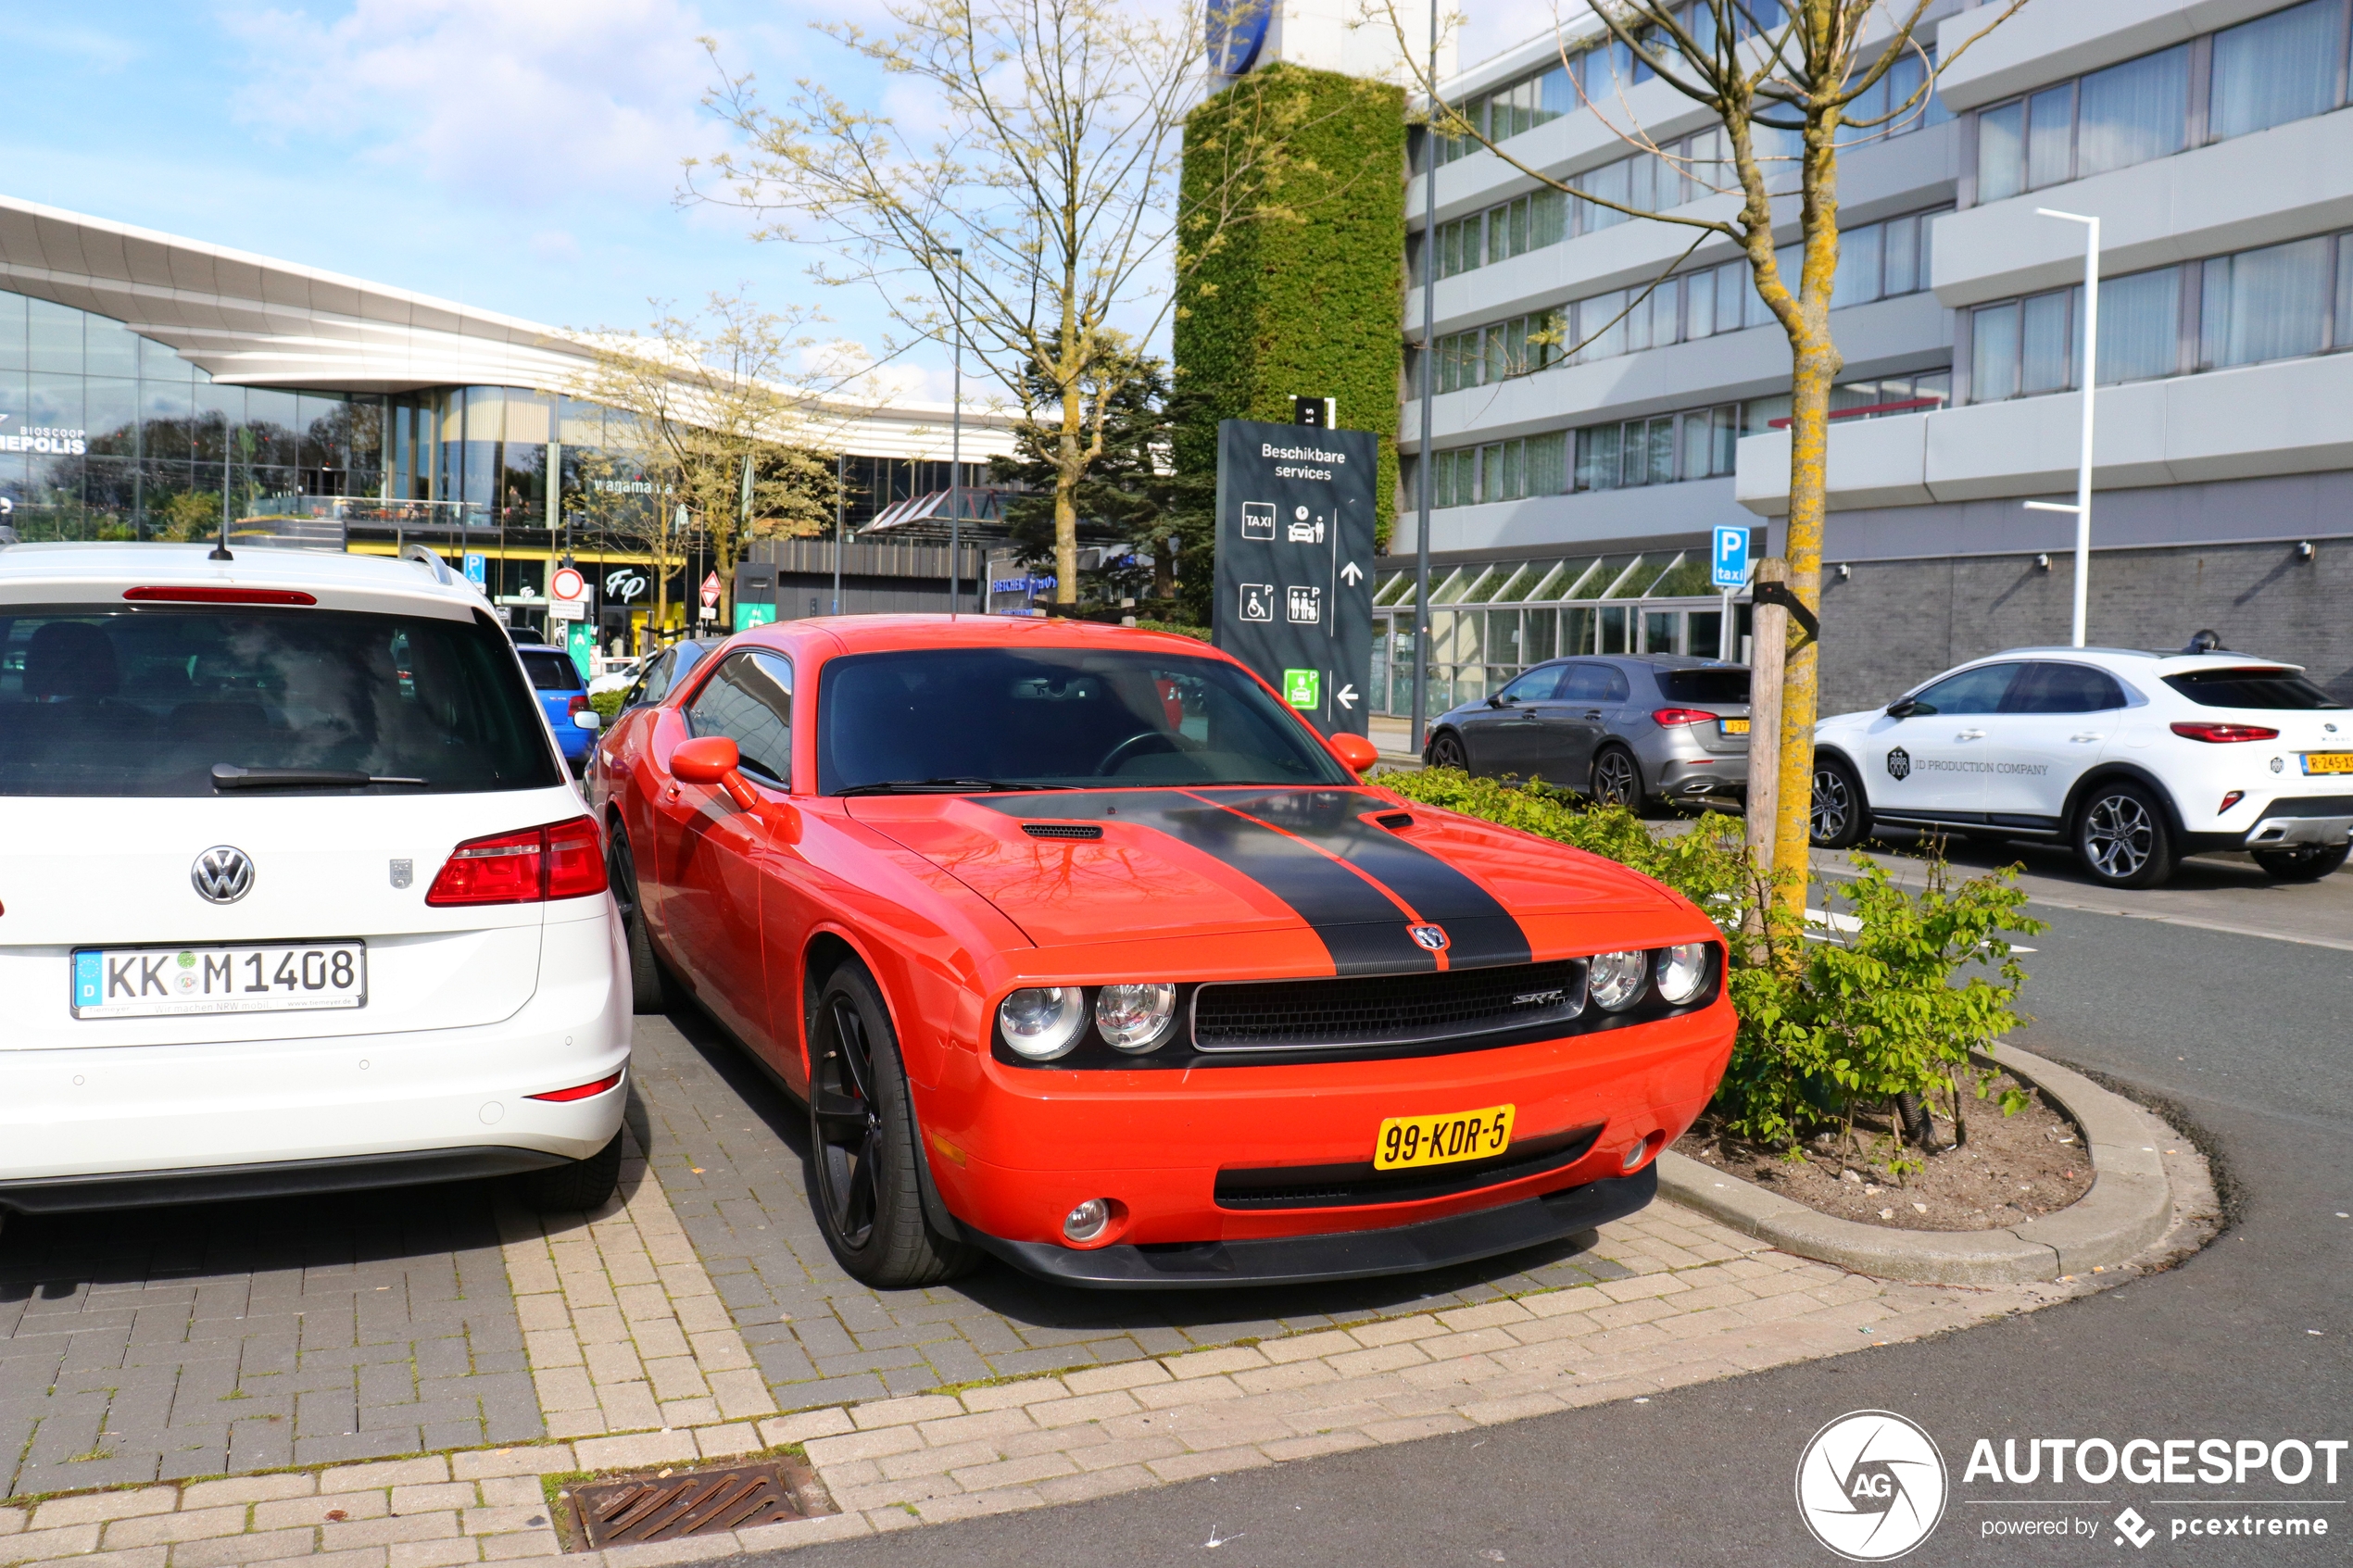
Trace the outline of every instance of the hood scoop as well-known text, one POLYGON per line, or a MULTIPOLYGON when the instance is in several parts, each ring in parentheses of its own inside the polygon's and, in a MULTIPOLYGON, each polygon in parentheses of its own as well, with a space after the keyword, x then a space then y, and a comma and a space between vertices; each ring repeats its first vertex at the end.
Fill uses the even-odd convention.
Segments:
POLYGON ((1063 840, 1100 840, 1105 835, 1101 824, 1074 822, 1029 822, 1023 824, 1023 832, 1031 838, 1063 840))

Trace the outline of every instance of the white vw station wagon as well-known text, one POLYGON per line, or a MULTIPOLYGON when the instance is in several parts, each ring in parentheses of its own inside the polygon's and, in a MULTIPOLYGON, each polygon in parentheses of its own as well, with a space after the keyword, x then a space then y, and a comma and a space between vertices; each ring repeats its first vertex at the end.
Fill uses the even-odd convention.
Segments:
POLYGON ((398 559, 243 546, 224 560, 201 545, 34 545, 0 546, 0 1210, 70 1210, 514 1174, 540 1207, 585 1210, 610 1197, 618 1174, 631 1023, 621 936, 599 841, 507 634, 472 586, 425 549, 398 559))

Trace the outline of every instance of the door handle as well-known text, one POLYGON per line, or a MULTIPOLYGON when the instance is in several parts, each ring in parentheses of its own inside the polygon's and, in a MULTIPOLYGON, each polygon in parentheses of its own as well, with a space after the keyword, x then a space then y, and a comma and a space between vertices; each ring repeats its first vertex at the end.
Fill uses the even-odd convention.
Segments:
POLYGON ((1583 716, 1586 721, 1597 721, 1603 718, 1602 710, 1595 709, 1586 711, 1583 716))
POLYGON ((2076 734, 2070 737, 2071 742, 2078 743, 2095 742, 2104 738, 2102 733, 2093 732, 2076 734))
POLYGON ((1981 729, 1969 729, 1958 732, 1956 736, 1957 741, 1968 741, 1984 738, 1985 732, 1981 729))

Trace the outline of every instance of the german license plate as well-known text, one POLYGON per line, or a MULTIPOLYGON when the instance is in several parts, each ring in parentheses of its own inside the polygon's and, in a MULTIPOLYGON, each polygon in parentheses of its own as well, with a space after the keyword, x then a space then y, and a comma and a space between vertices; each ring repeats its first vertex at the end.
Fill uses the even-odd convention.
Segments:
POLYGON ((2303 754, 2303 767, 2305 774, 2337 774, 2353 773, 2353 752, 2317 752, 2303 754))
POLYGON ((363 941, 76 950, 72 956, 72 1012, 79 1019, 346 1009, 364 1007, 367 994, 366 950, 363 941))
POLYGON ((1750 733, 1751 721, 1748 718, 1724 718, 1719 720, 1719 733, 1724 735, 1746 735, 1750 733))
POLYGON ((1378 1171, 1438 1165, 1500 1155, 1509 1147, 1515 1107, 1509 1104, 1464 1112, 1384 1119, 1378 1133, 1374 1160, 1378 1171))

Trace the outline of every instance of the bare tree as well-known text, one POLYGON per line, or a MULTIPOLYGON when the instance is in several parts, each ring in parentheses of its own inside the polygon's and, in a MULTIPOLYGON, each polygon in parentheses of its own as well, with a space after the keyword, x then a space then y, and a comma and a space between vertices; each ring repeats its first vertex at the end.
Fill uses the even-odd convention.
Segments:
POLYGON ((658 318, 644 332, 586 333, 594 355, 570 392, 623 416, 608 424, 604 472, 585 474, 584 501, 593 522, 643 543, 657 561, 656 624, 667 616, 666 563, 684 547, 676 515, 681 505, 711 541, 714 569, 726 585, 749 538, 815 532, 832 517, 833 447, 839 445, 842 415, 801 368, 812 341, 799 331, 815 318, 805 310, 781 315, 762 310, 743 295, 713 295, 700 314, 687 318, 657 302, 658 318))
MULTIPOLYGON (((1790 493, 1784 551, 1793 601, 1780 704, 1779 773, 1770 841, 1751 830, 1762 868, 1798 871, 1807 863, 1813 727, 1818 708, 1818 626, 1831 391, 1843 362, 1831 328, 1830 308, 1839 254, 1838 169, 1841 146, 1900 129, 1924 113, 1940 73, 2026 2, 2006 0, 1950 54, 1938 60, 1918 35, 1930 0, 1585 0, 1624 57, 1714 114, 1721 132, 1698 155, 1654 138, 1629 107, 1627 75, 1615 73, 1605 93, 1578 86, 1581 98, 1627 144, 1655 157, 1692 203, 1712 194, 1737 196, 1736 211, 1655 210, 1601 194, 1528 165, 1439 92, 1417 63, 1434 157, 1438 137, 1470 140, 1569 200, 1695 231, 1693 250, 1714 234, 1735 242, 1747 262, 1757 295, 1786 334, 1793 353, 1790 493), (1849 112, 1907 59, 1923 67, 1912 90, 1869 115, 1849 112), (1799 273, 1793 287, 1775 245, 1775 227, 1795 218, 1799 235, 1799 273)), ((1420 58, 1401 25, 1394 0, 1373 0, 1375 16, 1385 15, 1410 62, 1420 58)), ((1805 878, 1781 877, 1778 897, 1802 907, 1805 878)), ((1688 249, 1651 283, 1655 289, 1692 253, 1688 249)), ((1564 65, 1576 42, 1562 34, 1564 65)))
POLYGON ((1102 374, 1132 344, 1151 341, 1174 307, 1174 287, 1238 224, 1274 215, 1261 194, 1292 129, 1277 107, 1228 137, 1213 174, 1178 184, 1184 117, 1205 85, 1200 6, 1178 0, 889 0, 894 31, 875 37, 844 22, 822 30, 890 77, 913 79, 937 108, 937 130, 903 132, 889 117, 849 104, 820 81, 802 80, 783 109, 764 107, 749 76, 726 76, 706 102, 743 135, 745 149, 687 174, 689 193, 761 214, 757 239, 820 239, 839 246, 841 268, 815 270, 820 282, 875 286, 901 331, 944 342, 959 315, 963 344, 1015 407, 1055 426, 1051 448, 1058 603, 1076 603, 1077 497, 1089 466, 1104 455, 1102 374))

